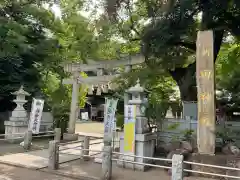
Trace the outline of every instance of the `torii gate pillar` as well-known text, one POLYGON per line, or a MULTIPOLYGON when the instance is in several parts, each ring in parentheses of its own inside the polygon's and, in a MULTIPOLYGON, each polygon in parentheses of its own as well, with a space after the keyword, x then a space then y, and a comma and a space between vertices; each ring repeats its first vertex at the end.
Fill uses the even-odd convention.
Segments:
POLYGON ((75 141, 73 140, 78 140, 78 136, 79 135, 75 134, 75 127, 76 121, 78 117, 78 106, 79 92, 80 84, 78 82, 79 72, 75 72, 73 73, 72 86, 72 98, 71 102, 70 115, 68 125, 67 133, 64 133, 63 138, 64 140, 75 141))

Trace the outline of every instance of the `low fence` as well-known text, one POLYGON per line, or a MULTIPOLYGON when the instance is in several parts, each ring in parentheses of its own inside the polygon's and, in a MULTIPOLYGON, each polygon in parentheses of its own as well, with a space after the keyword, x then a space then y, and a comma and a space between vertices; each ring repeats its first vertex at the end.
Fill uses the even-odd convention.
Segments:
POLYGON ((33 134, 31 130, 26 131, 25 133, 1 134, 0 135, 0 142, 4 142, 8 141, 12 142, 13 141, 19 141, 23 140, 22 145, 25 148, 23 149, 29 150, 32 144, 33 137, 34 138, 50 137, 54 137, 54 140, 60 141, 61 137, 61 129, 59 128, 55 128, 54 131, 48 131, 40 132, 37 134, 33 134))
POLYGON ((111 180, 113 175, 112 170, 113 167, 112 162, 123 162, 135 165, 141 165, 169 170, 171 173, 171 180, 183 180, 184 176, 184 172, 203 175, 208 176, 215 177, 218 179, 223 178, 240 179, 240 176, 227 175, 223 174, 212 173, 188 169, 187 170, 185 165, 191 165, 209 167, 214 168, 231 171, 235 171, 240 172, 240 168, 229 167, 221 166, 206 164, 192 162, 188 161, 184 161, 183 155, 174 154, 172 159, 145 157, 132 155, 115 152, 111 146, 104 146, 102 151, 96 150, 90 150, 90 137, 85 137, 81 140, 72 142, 65 143, 61 143, 55 140, 49 143, 49 154, 48 169, 55 170, 59 169, 59 154, 61 154, 63 150, 70 149, 76 149, 80 151, 80 158, 86 161, 90 158, 96 154, 90 155, 90 152, 93 152, 99 154, 101 153, 102 170, 101 179, 107 180, 111 180), (134 157, 134 159, 140 158, 143 159, 148 159, 154 161, 161 161, 171 165, 170 166, 145 163, 138 162, 129 160, 129 158, 123 159, 116 158, 116 155, 123 157, 134 157), (65 145, 76 143, 76 142, 80 142, 82 144, 73 148, 64 148, 65 145))

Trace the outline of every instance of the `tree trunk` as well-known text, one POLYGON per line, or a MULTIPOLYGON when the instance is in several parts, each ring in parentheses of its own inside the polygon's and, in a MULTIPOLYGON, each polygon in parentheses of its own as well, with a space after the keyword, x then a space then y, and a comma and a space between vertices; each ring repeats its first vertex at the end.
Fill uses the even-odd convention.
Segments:
POLYGON ((182 101, 197 101, 197 96, 196 77, 196 63, 194 63, 185 68, 177 68, 173 71, 170 71, 170 73, 173 78, 176 82, 179 87, 181 98, 182 101))
MULTIPOLYGON (((180 91, 182 101, 197 101, 197 95, 196 76, 196 62, 194 62, 187 67, 185 68, 177 68, 173 71, 170 71, 170 73, 174 80, 176 81, 180 91)), ((214 32, 214 61, 216 61, 218 53, 220 49, 224 33, 224 31, 222 30, 217 30, 215 31, 214 32)))

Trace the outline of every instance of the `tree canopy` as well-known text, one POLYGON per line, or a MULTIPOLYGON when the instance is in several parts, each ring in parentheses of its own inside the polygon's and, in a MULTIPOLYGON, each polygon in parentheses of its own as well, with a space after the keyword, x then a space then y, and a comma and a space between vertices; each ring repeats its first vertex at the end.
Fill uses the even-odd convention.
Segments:
POLYGON ((166 70, 173 78, 177 83, 180 89, 182 100, 189 101, 197 101, 196 88, 196 81, 195 77, 196 67, 195 61, 196 41, 196 35, 198 30, 208 30, 210 29, 214 31, 214 58, 216 60, 223 41, 229 33, 233 36, 239 38, 240 32, 239 19, 240 21, 240 4, 238 0, 226 1, 210 0, 212 1, 199 0, 201 1, 191 0, 178 1, 176 0, 161 1, 151 0, 139 0, 135 1, 131 0, 116 0, 114 1, 106 0, 106 9, 112 22, 120 24, 122 29, 128 32, 131 36, 132 37, 127 37, 132 41, 140 41, 141 51, 145 55, 147 64, 151 67, 156 65, 166 70), (122 15, 124 11, 124 16, 122 15))
MULTIPOLYGON (((137 78, 141 78, 141 83, 151 92, 150 96, 155 103, 164 99, 169 100, 174 91, 175 85, 179 87, 182 101, 197 101, 196 91, 195 68, 196 39, 197 31, 212 29, 214 33, 214 57, 216 61, 217 79, 217 88, 223 90, 236 99, 238 95, 238 82, 239 74, 237 68, 238 63, 240 28, 240 4, 238 0, 224 1, 213 0, 209 1, 185 0, 181 1, 173 0, 164 1, 148 0, 105 0, 104 5, 108 14, 104 13, 94 17, 84 17, 80 12, 89 5, 93 3, 89 0, 65 0, 55 1, 33 0, 22 0, 16 1, 8 0, 0 3, 0 38, 1 42, 0 61, 1 84, 0 93, 1 98, 8 101, 12 99, 10 92, 15 91, 22 84, 33 96, 40 92, 51 101, 62 92, 67 99, 65 103, 69 103, 70 93, 70 87, 62 84, 62 79, 68 76, 63 70, 62 64, 68 62, 84 62, 88 59, 101 60, 109 60, 141 53, 145 56, 146 64, 138 66, 129 74, 124 75, 128 79, 127 84, 120 82, 122 89, 135 83, 137 78), (54 3, 61 10, 61 16, 57 17, 51 7, 54 3), (228 37, 233 37, 234 41, 230 41, 228 37)), ((8 105, 1 110, 9 109, 8 105)), ((92 9, 98 11, 97 6, 92 9)), ((81 93, 86 94, 82 88, 81 93)))

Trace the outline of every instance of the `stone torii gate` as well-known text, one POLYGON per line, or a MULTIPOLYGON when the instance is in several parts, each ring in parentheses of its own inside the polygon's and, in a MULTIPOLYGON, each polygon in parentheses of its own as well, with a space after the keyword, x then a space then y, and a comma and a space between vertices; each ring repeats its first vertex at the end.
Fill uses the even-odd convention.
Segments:
MULTIPOLYGON (((124 59, 105 61, 99 61, 92 63, 87 64, 75 63, 65 64, 64 67, 64 71, 72 74, 72 78, 70 79, 65 79, 63 80, 63 84, 72 84, 72 99, 71 104, 69 121, 68 128, 68 132, 64 134, 63 138, 66 140, 77 140, 78 136, 75 132, 75 126, 77 118, 78 112, 77 114, 78 106, 78 101, 80 84, 97 85, 99 89, 100 84, 101 85, 108 85, 111 81, 117 77, 119 76, 117 75, 103 75, 103 70, 106 69, 111 69, 124 66, 125 68, 125 72, 127 72, 131 71, 133 65, 141 64, 141 63, 145 62, 145 57, 140 54, 127 58, 129 59, 124 59), (84 78, 80 76, 80 72, 92 71, 96 71, 97 69, 97 76, 92 76, 84 78)), ((127 94, 124 99, 128 98, 127 94)))

